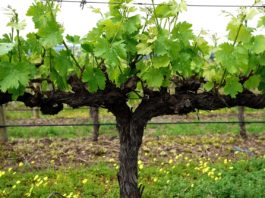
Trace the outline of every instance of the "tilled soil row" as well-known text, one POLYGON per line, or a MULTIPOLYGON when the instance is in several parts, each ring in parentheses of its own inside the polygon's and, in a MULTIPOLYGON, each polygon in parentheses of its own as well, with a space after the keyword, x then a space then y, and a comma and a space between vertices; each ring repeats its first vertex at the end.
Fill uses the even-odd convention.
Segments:
MULTIPOLYGON (((90 138, 69 139, 55 138, 51 139, 47 138, 43 139, 13 140, 5 144, 0 145, 0 169, 11 167, 15 169, 21 162, 30 169, 41 169, 50 167, 57 168, 64 166, 71 166, 88 165, 99 162, 117 163, 119 150, 119 141, 117 137, 100 136, 99 141, 94 143, 90 138)), ((206 159, 213 162, 220 160, 229 159, 234 160, 265 156, 265 134, 259 135, 250 135, 246 142, 239 137, 234 135, 208 135, 186 136, 177 136, 173 137, 163 136, 159 137, 149 136, 145 136, 140 153, 140 160, 145 164, 150 165, 160 163, 166 163, 173 160, 176 163, 183 160, 198 161, 202 159, 206 159)))

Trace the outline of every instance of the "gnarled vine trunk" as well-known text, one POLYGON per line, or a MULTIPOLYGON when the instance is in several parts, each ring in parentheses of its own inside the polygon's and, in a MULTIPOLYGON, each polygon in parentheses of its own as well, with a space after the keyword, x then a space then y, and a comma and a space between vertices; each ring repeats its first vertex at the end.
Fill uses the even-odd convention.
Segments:
POLYGON ((240 131, 240 136, 244 139, 246 140, 248 138, 246 130, 245 122, 244 113, 244 106, 239 106, 238 109, 238 116, 240 131))
POLYGON ((144 127, 141 122, 130 120, 125 120, 117 123, 117 127, 119 131, 120 139, 120 151, 119 156, 120 166, 118 174, 118 178, 120 189, 120 198, 138 198, 142 197, 143 187, 138 186, 138 155, 140 147, 142 143, 142 139, 143 135, 144 127))

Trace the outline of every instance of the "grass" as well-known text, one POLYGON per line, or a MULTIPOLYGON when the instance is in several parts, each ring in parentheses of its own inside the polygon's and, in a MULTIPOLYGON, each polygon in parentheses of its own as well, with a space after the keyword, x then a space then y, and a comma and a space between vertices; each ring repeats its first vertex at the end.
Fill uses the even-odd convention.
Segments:
MULTIPOLYGON (((265 197, 265 158, 254 158, 250 160, 241 160, 234 162, 224 160, 222 163, 212 163, 206 160, 202 160, 198 163, 191 159, 187 158, 182 163, 170 162, 168 164, 148 165, 141 166, 139 183, 145 184, 144 198, 184 197, 186 198, 199 197, 215 197, 222 198, 231 197, 260 198, 265 197)), ((55 169, 51 168, 39 171, 30 171, 28 167, 20 164, 16 170, 2 170, 0 173, 0 196, 4 198, 10 197, 14 198, 27 197, 35 197, 46 198, 53 192, 59 192, 68 198, 91 197, 114 198, 118 197, 119 191, 116 176, 118 166, 114 163, 99 163, 86 167, 75 167, 55 169)))
MULTIPOLYGON (((238 134, 239 128, 238 124, 209 124, 205 125, 195 124, 179 124, 177 125, 147 125, 145 132, 146 137, 151 137, 151 139, 145 138, 140 155, 139 167, 140 183, 145 185, 144 198, 150 198, 181 197, 186 198, 201 197, 214 198, 212 197, 225 198, 230 197, 239 198, 243 197, 248 198, 265 198, 265 156, 262 147, 264 139, 265 124, 247 124, 247 131, 251 134, 259 134, 251 144, 241 142, 234 134, 238 134), (241 148, 248 148, 256 157, 250 157, 243 153, 236 154, 235 145, 241 148), (206 153, 209 158, 199 157, 206 153), (231 134, 226 136, 221 134, 231 134)), ((100 133, 102 140, 100 144, 90 142, 86 139, 75 142, 75 138, 92 136, 92 127, 55 127, 7 128, 10 139, 15 141, 5 150, 0 147, 0 155, 3 161, 0 171, 0 197, 7 198, 35 197, 46 198, 54 192, 58 192, 68 198, 88 198, 92 197, 113 198, 119 197, 119 191, 116 174, 118 166, 114 159, 118 156, 118 140, 109 138, 118 135, 115 126, 101 126, 100 133), (78 158, 90 163, 71 163, 78 158), (47 137, 53 138, 51 143, 45 143, 47 137), (56 138, 66 138, 66 140, 57 141, 56 138), (15 143, 18 139, 22 140, 15 143)), ((64 110, 54 117, 41 115, 43 119, 64 118, 89 118, 87 109, 79 109, 74 111, 64 110)), ((15 121, 22 118, 27 119, 32 118, 32 112, 7 112, 8 120, 15 121)), ((214 119, 229 120, 236 120, 236 117, 226 117, 226 113, 237 113, 236 107, 230 110, 225 109, 217 111, 221 116, 214 119)), ((102 122, 113 122, 114 118, 103 109, 100 113, 102 122)), ((260 121, 265 119, 256 115, 264 113, 264 109, 259 111, 247 109, 246 113, 255 115, 260 121)), ((201 116, 210 115, 210 112, 201 112, 201 116)))
MULTIPOLYGON (((149 133, 148 132, 157 136, 165 135, 169 136, 182 135, 193 135, 214 134, 238 134, 240 129, 239 128, 238 124, 181 124, 177 125, 159 125, 161 126, 154 125, 147 128, 147 134, 149 133)), ((247 129, 248 133, 264 133, 265 131, 265 125, 263 124, 247 124, 247 129)))
MULTIPOLYGON (((65 127, 40 127, 20 128, 21 127, 8 128, 8 134, 11 140, 12 139, 21 138, 25 139, 34 138, 43 138, 47 137, 51 138, 54 137, 67 138, 88 137, 92 137, 92 127, 76 127, 69 126, 65 127)), ((116 131, 116 127, 114 126, 102 126, 100 129, 100 135, 104 134, 110 136, 115 136, 119 134, 116 131)))

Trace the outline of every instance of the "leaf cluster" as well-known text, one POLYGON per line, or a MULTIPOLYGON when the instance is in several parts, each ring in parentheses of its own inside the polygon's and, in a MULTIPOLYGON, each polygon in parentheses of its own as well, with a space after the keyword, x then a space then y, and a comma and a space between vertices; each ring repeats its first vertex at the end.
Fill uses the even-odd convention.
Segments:
MULTIPOLYGON (((24 22, 20 22, 15 11, 10 21, 11 33, 3 36, 0 41, 0 91, 8 92, 18 96, 27 90, 36 91, 36 86, 33 82, 38 81, 41 91, 54 90, 70 90, 68 80, 69 76, 77 76, 81 82, 85 84, 88 92, 96 92, 108 89, 109 85, 122 89, 128 80, 136 77, 138 80, 137 85, 130 90, 138 96, 145 94, 145 90, 159 90, 164 88, 169 91, 190 79, 197 79, 201 83, 196 90, 185 90, 189 91, 196 91, 200 90, 221 92, 232 97, 245 90, 265 91, 265 35, 256 33, 258 29, 261 33, 265 26, 265 14, 256 8, 242 9, 237 16, 232 16, 227 26, 228 35, 226 42, 213 46, 207 42, 201 33, 197 35, 193 32, 191 24, 178 20, 180 14, 187 9, 184 1, 177 2, 173 0, 139 10, 130 4, 131 0, 118 0, 119 4, 115 4, 110 0, 109 13, 105 14, 95 27, 83 37, 72 35, 63 36, 63 26, 56 20, 59 7, 55 2, 48 0, 44 2, 37 1, 27 10, 27 16, 31 16, 37 31, 29 34, 24 39, 18 34, 24 28, 24 22), (249 27, 246 22, 255 18, 259 17, 256 27, 249 27), (13 34, 16 29, 17 35, 13 34)), ((126 93, 129 97, 133 93, 126 93)))

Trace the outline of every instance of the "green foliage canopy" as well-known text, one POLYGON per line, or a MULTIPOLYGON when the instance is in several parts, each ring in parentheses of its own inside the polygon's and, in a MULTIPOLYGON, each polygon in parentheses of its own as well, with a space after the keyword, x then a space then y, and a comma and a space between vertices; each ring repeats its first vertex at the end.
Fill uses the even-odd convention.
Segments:
MULTIPOLYGON (((11 93, 15 98, 32 88, 32 83, 40 79, 41 92, 56 90, 69 91, 70 87, 67 80, 70 75, 76 75, 81 81, 87 85, 87 90, 92 93, 103 91, 108 88, 107 81, 111 82, 117 87, 122 87, 131 77, 137 77, 139 80, 133 92, 138 92, 137 96, 143 95, 143 89, 159 90, 163 87, 170 89, 180 82, 193 78, 200 79, 200 91, 216 91, 234 97, 246 89, 258 92, 265 93, 265 35, 255 33, 265 31, 264 12, 257 8, 241 9, 237 16, 230 16, 231 20, 227 26, 228 36, 226 42, 213 46, 206 41, 201 34, 197 35, 192 31, 192 25, 187 22, 178 21, 179 14, 187 9, 184 1, 177 3, 173 0, 139 10, 130 4, 131 0, 115 0, 118 4, 110 4, 108 14, 102 14, 102 18, 92 30, 83 37, 72 35, 63 36, 64 28, 57 20, 57 15, 60 9, 58 5, 50 0, 45 2, 37 1, 28 9, 27 16, 31 16, 37 31, 29 34, 24 39, 18 34, 23 28, 23 23, 19 22, 18 17, 12 17, 10 23, 11 33, 3 35, 0 41, 0 91, 11 93), (247 21, 260 16, 256 27, 247 27, 247 21), (54 49, 59 45, 64 45, 64 49, 59 51, 54 49), (214 51, 214 59, 209 58, 214 51), (68 48, 69 43, 74 46, 68 48)), ((101 13, 97 8, 96 12, 101 13)))

